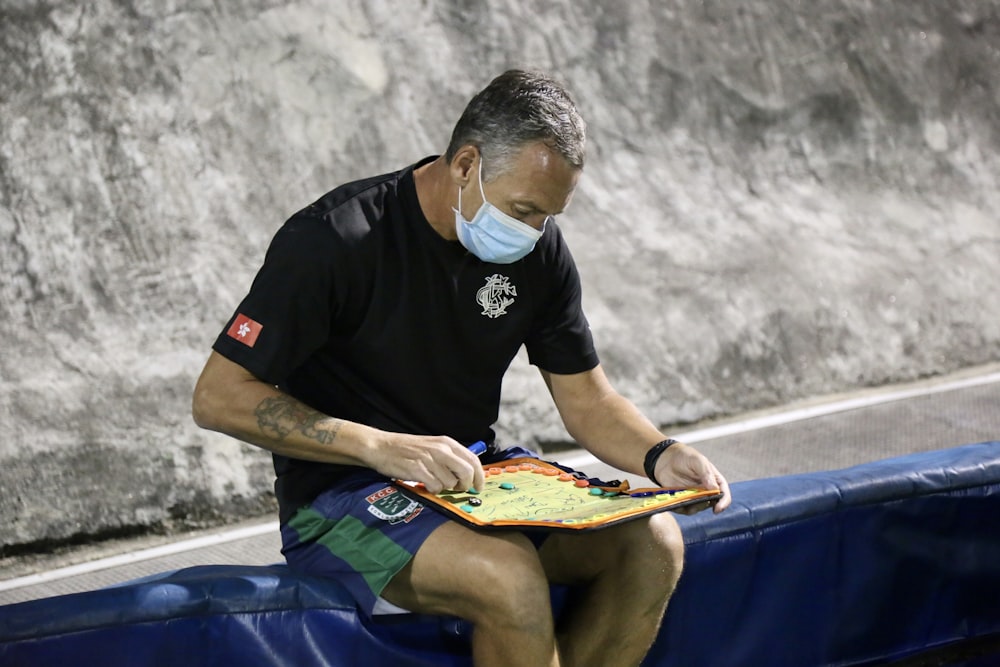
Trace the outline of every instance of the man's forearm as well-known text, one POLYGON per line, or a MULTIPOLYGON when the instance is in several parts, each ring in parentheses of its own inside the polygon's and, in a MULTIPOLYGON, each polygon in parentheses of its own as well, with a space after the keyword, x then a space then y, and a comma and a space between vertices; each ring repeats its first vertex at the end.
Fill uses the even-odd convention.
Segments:
POLYGON ((257 427, 261 433, 273 440, 285 442, 294 434, 298 434, 311 441, 324 445, 333 444, 344 421, 330 417, 310 408, 292 397, 280 394, 263 399, 254 410, 257 427))
POLYGON ((459 442, 445 435, 417 435, 385 431, 323 414, 255 377, 237 364, 213 351, 194 390, 193 415, 198 426, 221 432, 279 454, 303 460, 361 466, 373 469, 388 477, 422 482, 429 490, 483 488, 483 471, 478 458, 459 442))
POLYGON ((578 442, 602 461, 619 469, 636 474, 645 475, 642 466, 644 457, 649 448, 664 438, 660 430, 645 417, 631 401, 613 391, 603 395, 587 410, 580 411, 572 426, 567 422, 567 427, 578 442))
POLYGON ((298 400, 255 378, 232 362, 214 353, 194 390, 193 415, 198 426, 223 433, 282 455, 308 460, 366 466, 366 449, 371 446, 378 432, 374 429, 323 414, 298 400))

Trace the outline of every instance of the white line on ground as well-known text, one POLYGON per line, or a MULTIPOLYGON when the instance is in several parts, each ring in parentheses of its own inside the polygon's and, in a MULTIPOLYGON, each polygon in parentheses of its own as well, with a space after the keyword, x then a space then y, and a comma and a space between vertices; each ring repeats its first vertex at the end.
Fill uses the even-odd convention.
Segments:
POLYGON ((0 591, 10 590, 30 586, 119 566, 166 556, 270 533, 276 533, 279 529, 277 521, 219 532, 204 536, 100 559, 88 562, 24 576, 0 582, 0 591))
MULTIPOLYGON (((694 443, 727 436, 745 433, 761 429, 832 414, 899 401, 1000 382, 1000 371, 983 375, 929 385, 876 393, 870 395, 790 410, 686 432, 674 433, 671 437, 686 443, 694 443)), ((597 463, 597 459, 588 452, 584 452, 559 459, 561 463, 574 468, 597 463)))
MULTIPOLYGON (((706 428, 674 434, 678 440, 693 443, 861 408, 999 382, 1000 371, 979 376, 906 389, 890 391, 780 412, 706 428)), ((8 590, 34 585, 132 563, 194 550, 205 547, 276 532, 279 528, 277 521, 225 531, 155 547, 25 576, 0 582, 0 591, 8 590)), ((574 468, 599 463, 588 451, 559 458, 559 462, 574 468)))

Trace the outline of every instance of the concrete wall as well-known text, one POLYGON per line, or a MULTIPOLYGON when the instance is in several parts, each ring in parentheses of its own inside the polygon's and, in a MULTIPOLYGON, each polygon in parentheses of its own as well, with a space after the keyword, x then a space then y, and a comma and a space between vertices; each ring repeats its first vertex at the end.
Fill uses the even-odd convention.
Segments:
MULTIPOLYGON (((196 429, 189 419, 190 391, 212 341, 247 288, 273 232, 288 214, 342 181, 394 169, 442 149, 468 97, 510 65, 543 68, 567 82, 589 123, 589 164, 573 204, 561 222, 584 275, 586 305, 608 374, 657 422, 669 425, 862 386, 915 378, 1000 359, 1000 1, 749 0, 745 2, 604 2, 585 0, 276 2, 0 0, 0 514, 0 555, 96 535, 197 525, 270 509, 270 459, 261 451, 196 429)), ((547 445, 567 440, 536 373, 519 358, 506 384, 499 431, 505 440, 547 445)))

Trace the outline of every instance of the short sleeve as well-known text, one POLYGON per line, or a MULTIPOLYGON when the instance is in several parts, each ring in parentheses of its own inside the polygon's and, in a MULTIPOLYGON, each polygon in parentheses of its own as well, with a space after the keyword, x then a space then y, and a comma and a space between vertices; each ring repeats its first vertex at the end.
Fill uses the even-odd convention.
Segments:
POLYGON ((328 223, 319 218, 296 216, 291 219, 277 232, 267 251, 264 262, 253 282, 249 292, 216 340, 213 349, 269 384, 280 384, 316 350, 327 341, 336 306, 334 291, 337 236, 328 223))
POLYGON ((573 374, 593 369, 599 362, 589 325, 582 308, 582 291, 579 273, 568 247, 564 241, 558 227, 553 225, 553 236, 547 247, 542 249, 542 269, 549 285, 548 299, 543 305, 525 342, 530 362, 542 369, 556 374, 573 374))

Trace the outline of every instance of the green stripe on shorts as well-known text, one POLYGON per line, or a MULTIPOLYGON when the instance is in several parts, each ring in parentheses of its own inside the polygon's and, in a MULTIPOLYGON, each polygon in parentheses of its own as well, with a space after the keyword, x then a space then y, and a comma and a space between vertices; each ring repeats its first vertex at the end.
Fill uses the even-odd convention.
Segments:
POLYGON ((346 562, 350 567, 363 577, 371 590, 378 596, 387 584, 412 558, 412 554, 397 544, 377 529, 368 527, 355 517, 349 515, 339 519, 328 519, 307 506, 299 510, 288 523, 298 533, 301 542, 314 541, 327 549, 330 553, 346 562))

